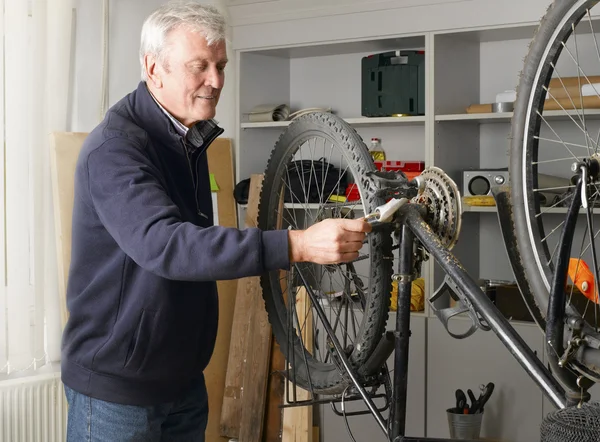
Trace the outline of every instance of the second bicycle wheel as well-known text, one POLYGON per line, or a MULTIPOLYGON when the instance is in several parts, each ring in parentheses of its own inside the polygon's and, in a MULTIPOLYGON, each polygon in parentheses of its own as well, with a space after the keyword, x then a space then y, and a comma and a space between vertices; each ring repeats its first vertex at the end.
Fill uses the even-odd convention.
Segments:
MULTIPOLYGON (((291 380, 301 387, 312 390, 317 394, 339 394, 348 386, 340 361, 308 296, 303 281, 313 290, 350 362, 358 371, 372 353, 384 332, 390 304, 392 259, 390 233, 373 232, 368 235, 359 257, 355 262, 336 265, 323 265, 301 263, 287 271, 274 271, 260 278, 264 300, 274 335, 292 370, 291 380)), ((361 218, 385 202, 374 196, 374 184, 365 173, 376 169, 363 141, 353 128, 340 118, 326 113, 310 113, 294 120, 277 142, 271 154, 264 176, 259 208, 258 227, 264 230, 283 229, 305 229, 318 222, 331 218, 361 218), (352 182, 356 185, 360 199, 342 203, 335 196, 344 194, 344 188, 352 182)))
MULTIPOLYGON (((525 291, 524 298, 537 323, 545 330, 550 288, 554 277, 561 237, 567 210, 574 194, 573 165, 589 159, 599 159, 600 121, 596 118, 600 92, 594 85, 600 82, 600 39, 597 34, 600 24, 589 11, 599 1, 581 0, 557 0, 551 6, 542 21, 530 47, 520 81, 513 119, 510 176, 514 226, 518 249, 521 259, 517 266, 523 270, 529 289, 525 291), (590 93, 584 93, 589 87, 590 93)), ((573 280, 568 280, 565 306, 566 316, 585 320, 587 325, 585 332, 592 340, 600 339, 600 310, 597 303, 577 291, 573 280)), ((593 273, 593 249, 600 250, 597 229, 591 231, 586 221, 586 211, 581 209, 569 256, 575 263, 586 262, 593 273)), ((600 375, 600 350, 583 346, 577 351, 565 352, 565 357, 575 359, 587 367, 586 375, 598 379, 600 375)), ((591 181, 587 189, 592 207, 598 207, 599 183, 591 181)), ((591 225, 598 223, 597 208, 591 225)), ((556 356, 563 357, 563 351, 558 351, 556 356)), ((578 370, 585 368, 575 365, 578 370)))

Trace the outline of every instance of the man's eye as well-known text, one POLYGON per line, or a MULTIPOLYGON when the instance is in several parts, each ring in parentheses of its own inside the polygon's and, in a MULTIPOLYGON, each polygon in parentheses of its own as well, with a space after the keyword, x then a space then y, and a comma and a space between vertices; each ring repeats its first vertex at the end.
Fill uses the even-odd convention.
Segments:
POLYGON ((223 66, 218 66, 217 68, 219 72, 224 72, 225 68, 224 64, 223 66))

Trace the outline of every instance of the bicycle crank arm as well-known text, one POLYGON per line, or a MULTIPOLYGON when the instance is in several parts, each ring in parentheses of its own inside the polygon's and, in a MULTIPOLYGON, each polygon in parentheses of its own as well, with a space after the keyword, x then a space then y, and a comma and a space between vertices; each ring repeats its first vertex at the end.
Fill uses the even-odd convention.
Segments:
POLYGON ((493 303, 482 291, 476 282, 467 272, 459 261, 441 242, 439 238, 424 220, 421 214, 419 204, 408 204, 401 208, 399 215, 402 222, 406 224, 429 253, 434 257, 445 273, 449 275, 459 289, 478 313, 485 321, 511 353, 557 408, 566 408, 565 391, 532 350, 515 330, 506 318, 501 314, 493 303))

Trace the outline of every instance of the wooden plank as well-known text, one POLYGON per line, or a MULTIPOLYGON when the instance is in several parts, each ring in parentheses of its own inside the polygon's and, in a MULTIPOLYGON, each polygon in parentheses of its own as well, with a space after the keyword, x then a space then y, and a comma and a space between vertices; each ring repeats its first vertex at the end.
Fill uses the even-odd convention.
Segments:
POLYGON ((51 166, 51 177, 53 198, 58 275, 58 286, 60 302, 61 325, 63 329, 68 319, 68 313, 66 303, 66 291, 71 253, 71 238, 74 191, 74 178, 77 159, 82 145, 88 133, 55 132, 51 134, 50 154, 51 166))
POLYGON ((225 384, 220 421, 220 435, 232 438, 239 439, 242 409, 242 391, 245 361, 249 337, 249 329, 252 318, 250 313, 254 298, 252 294, 258 292, 258 282, 256 278, 245 278, 238 280, 236 302, 234 309, 228 360, 225 378, 225 384))
POLYGON ((263 180, 263 174, 254 174, 250 176, 249 194, 248 203, 246 213, 245 222, 247 227, 257 227, 258 221, 258 211, 263 180))
MULTIPOLYGON (((313 442, 313 406, 298 406, 284 409, 283 418, 283 431, 282 442, 313 442)), ((312 351, 313 343, 313 319, 312 310, 306 289, 301 286, 296 293, 296 310, 301 330, 298 331, 306 348, 312 351)), ((295 386, 290 382, 286 382, 286 388, 291 389, 296 388, 296 401, 304 401, 311 398, 311 393, 307 390, 295 386)), ((289 397, 293 399, 293 394, 290 390, 289 397)), ((305 364, 302 360, 299 364, 305 364)))
MULTIPOLYGON (((220 435, 232 438, 239 438, 242 415, 242 391, 244 379, 244 372, 251 331, 250 326, 257 302, 262 302, 259 289, 259 277, 249 277, 238 280, 237 300, 234 308, 227 368, 225 375, 225 385, 220 420, 220 435), (257 293, 260 299, 255 298, 257 293)), ((257 226, 258 206, 263 176, 259 174, 250 176, 250 184, 245 222, 247 227, 253 227, 257 226)))
MULTIPOLYGON (((239 442, 254 442, 262 440, 263 422, 265 412, 266 396, 272 334, 264 304, 259 284, 257 284, 258 290, 245 295, 253 298, 251 318, 245 365, 243 374, 242 393, 242 409, 239 436, 239 442)), ((250 226, 256 225, 258 206, 262 184, 262 176, 251 175, 248 210, 246 222, 250 226)))
MULTIPOLYGON (((221 437, 219 428, 225 385, 225 375, 228 361, 234 310, 236 303, 238 280, 217 281, 219 301, 219 324, 215 347, 211 360, 204 372, 206 381, 209 400, 209 417, 205 437, 208 442, 228 442, 228 438, 221 437)), ((217 201, 218 225, 228 227, 237 227, 237 205, 233 196, 233 189, 235 184, 233 158, 233 150, 230 138, 217 138, 211 145, 207 151, 209 171, 214 176, 219 189, 216 193, 217 201)))
MULTIPOLYGON (((262 440, 263 422, 265 413, 266 395, 271 342, 271 327, 268 321, 266 312, 263 308, 257 308, 250 326, 250 339, 244 372, 242 403, 242 416, 241 420, 239 442, 247 442, 258 441, 262 440)), ((259 289, 256 297, 261 297, 259 289)))
MULTIPOLYGON (((285 357, 281 351, 278 342, 273 337, 272 341, 270 375, 268 388, 266 414, 264 423, 265 427, 263 442, 280 442, 282 438, 283 426, 283 409, 279 407, 284 404, 285 390, 285 378, 278 373, 285 370, 285 357)), ((287 271, 281 269, 279 278, 282 295, 286 303, 288 294, 287 283, 287 271)), ((276 229, 282 229, 283 223, 284 192, 281 193, 277 211, 279 215, 276 224, 276 229)))
POLYGON ((281 351, 279 345, 275 339, 272 339, 271 358, 269 370, 268 391, 267 395, 266 412, 264 421, 263 442, 281 442, 282 436, 283 409, 279 406, 283 404, 283 400, 285 393, 285 382, 284 377, 279 373, 285 369, 285 357, 281 351))

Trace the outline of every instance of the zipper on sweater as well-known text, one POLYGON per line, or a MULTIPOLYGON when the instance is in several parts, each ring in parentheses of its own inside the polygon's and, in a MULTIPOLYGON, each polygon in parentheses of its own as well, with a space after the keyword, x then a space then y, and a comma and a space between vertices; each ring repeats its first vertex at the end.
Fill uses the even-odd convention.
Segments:
POLYGON ((187 159, 190 172, 194 189, 194 194, 198 216, 199 215, 208 220, 208 216, 200 210, 198 198, 198 187, 197 180, 194 179, 194 168, 197 176, 198 162, 200 157, 204 152, 216 138, 225 131, 221 128, 216 129, 218 130, 213 130, 208 137, 203 143, 203 146, 198 148, 196 160, 193 169, 192 164, 188 151, 185 139, 185 137, 182 138, 183 147, 187 159))
POLYGON ((198 183, 197 185, 198 180, 194 176, 194 172, 192 166, 191 158, 190 158, 186 143, 184 138, 182 142, 183 146, 190 172, 191 180, 192 178, 192 183, 194 190, 194 197, 196 205, 197 214, 201 216, 206 219, 208 219, 208 215, 207 215, 200 210, 198 198, 198 183))

